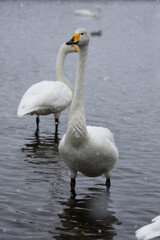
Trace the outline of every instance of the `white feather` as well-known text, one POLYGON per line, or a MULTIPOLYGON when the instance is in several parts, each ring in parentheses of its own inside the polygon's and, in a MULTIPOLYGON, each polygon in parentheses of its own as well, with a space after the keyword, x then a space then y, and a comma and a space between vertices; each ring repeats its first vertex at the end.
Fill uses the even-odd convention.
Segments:
POLYGON ((145 226, 144 226, 136 231, 136 236, 138 240, 147 240, 155 238, 160 236, 160 215, 158 216, 153 219, 152 218, 152 223, 145 226))
POLYGON ((41 81, 31 86, 26 92, 23 96, 19 106, 18 109, 17 114, 20 118, 21 117, 27 114, 34 115, 32 114, 43 115, 47 115, 53 113, 60 112, 66 108, 71 102, 72 98, 72 92, 67 86, 67 85, 61 82, 57 81, 58 82, 48 81, 41 81))

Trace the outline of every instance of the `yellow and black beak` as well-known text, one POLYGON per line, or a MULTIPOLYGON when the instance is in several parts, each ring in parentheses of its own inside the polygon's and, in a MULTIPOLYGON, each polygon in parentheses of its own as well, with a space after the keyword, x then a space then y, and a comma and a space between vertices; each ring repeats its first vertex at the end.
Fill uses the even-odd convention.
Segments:
POLYGON ((73 45, 74 43, 74 45, 79 43, 80 35, 81 34, 74 34, 72 39, 69 41, 65 43, 68 45, 73 45))

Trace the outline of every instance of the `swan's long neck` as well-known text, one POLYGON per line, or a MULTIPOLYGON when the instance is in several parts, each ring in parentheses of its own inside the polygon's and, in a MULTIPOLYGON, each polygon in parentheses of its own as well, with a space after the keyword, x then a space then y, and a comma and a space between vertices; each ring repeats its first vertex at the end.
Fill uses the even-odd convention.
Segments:
POLYGON ((56 68, 55 66, 56 76, 56 80, 59 81, 60 81, 66 84, 72 91, 73 93, 73 88, 69 81, 66 78, 64 74, 63 68, 64 66, 64 62, 67 54, 63 49, 63 44, 59 50, 56 62, 56 68))
POLYGON ((86 64, 88 52, 88 45, 84 47, 79 47, 78 56, 78 63, 77 70, 75 87, 73 100, 72 101, 71 109, 69 119, 68 127, 67 132, 67 136, 70 140, 73 145, 80 144, 78 143, 83 142, 84 138, 86 138, 87 132, 86 127, 86 123, 84 105, 84 96, 85 80, 85 76, 86 64))

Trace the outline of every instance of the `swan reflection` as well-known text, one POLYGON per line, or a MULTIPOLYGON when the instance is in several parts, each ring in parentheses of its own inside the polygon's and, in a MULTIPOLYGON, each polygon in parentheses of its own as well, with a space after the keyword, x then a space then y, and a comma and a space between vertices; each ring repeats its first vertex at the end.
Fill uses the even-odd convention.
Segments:
POLYGON ((27 143, 25 145, 21 150, 25 153, 25 155, 27 158, 28 162, 31 161, 36 158, 42 159, 44 160, 52 158, 53 160, 53 156, 58 155, 58 147, 60 139, 58 135, 58 134, 54 135, 46 136, 41 136, 37 135, 37 136, 34 135, 28 138, 26 138, 27 143))
POLYGON ((121 224, 117 218, 116 219, 115 213, 112 209, 112 201, 110 198, 109 194, 103 192, 101 193, 97 192, 82 199, 69 199, 66 201, 59 201, 63 209, 61 213, 58 214, 61 224, 60 226, 56 226, 54 232, 50 232, 54 237, 56 239, 76 239, 82 239, 83 237, 87 237, 90 239, 103 239, 112 240, 117 234, 114 225, 121 224))
MULTIPOLYGON (((22 151, 24 154, 24 161, 27 163, 26 170, 28 170, 28 173, 26 177, 26 183, 30 182, 32 184, 36 182, 40 184, 40 188, 41 188, 43 184, 48 183, 52 185, 53 186, 54 185, 55 192, 55 196, 59 194, 60 185, 61 183, 62 175, 64 175, 64 165, 62 161, 61 162, 59 157, 58 150, 58 145, 60 140, 59 138, 52 135, 48 137, 46 133, 45 136, 41 136, 37 137, 34 134, 32 137, 26 138, 26 142, 27 142, 22 149, 22 151)), ((45 186, 47 188, 48 188, 46 184, 45 186)))

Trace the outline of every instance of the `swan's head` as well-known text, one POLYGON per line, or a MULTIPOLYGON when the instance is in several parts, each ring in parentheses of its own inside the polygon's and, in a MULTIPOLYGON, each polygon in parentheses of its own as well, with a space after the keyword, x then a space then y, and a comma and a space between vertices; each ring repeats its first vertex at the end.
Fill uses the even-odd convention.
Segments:
POLYGON ((73 45, 78 45, 80 48, 80 46, 84 46, 88 45, 89 41, 89 37, 87 32, 84 28, 80 28, 76 30, 74 35, 73 36, 71 40, 66 43, 67 45, 71 45, 75 44, 73 45))

